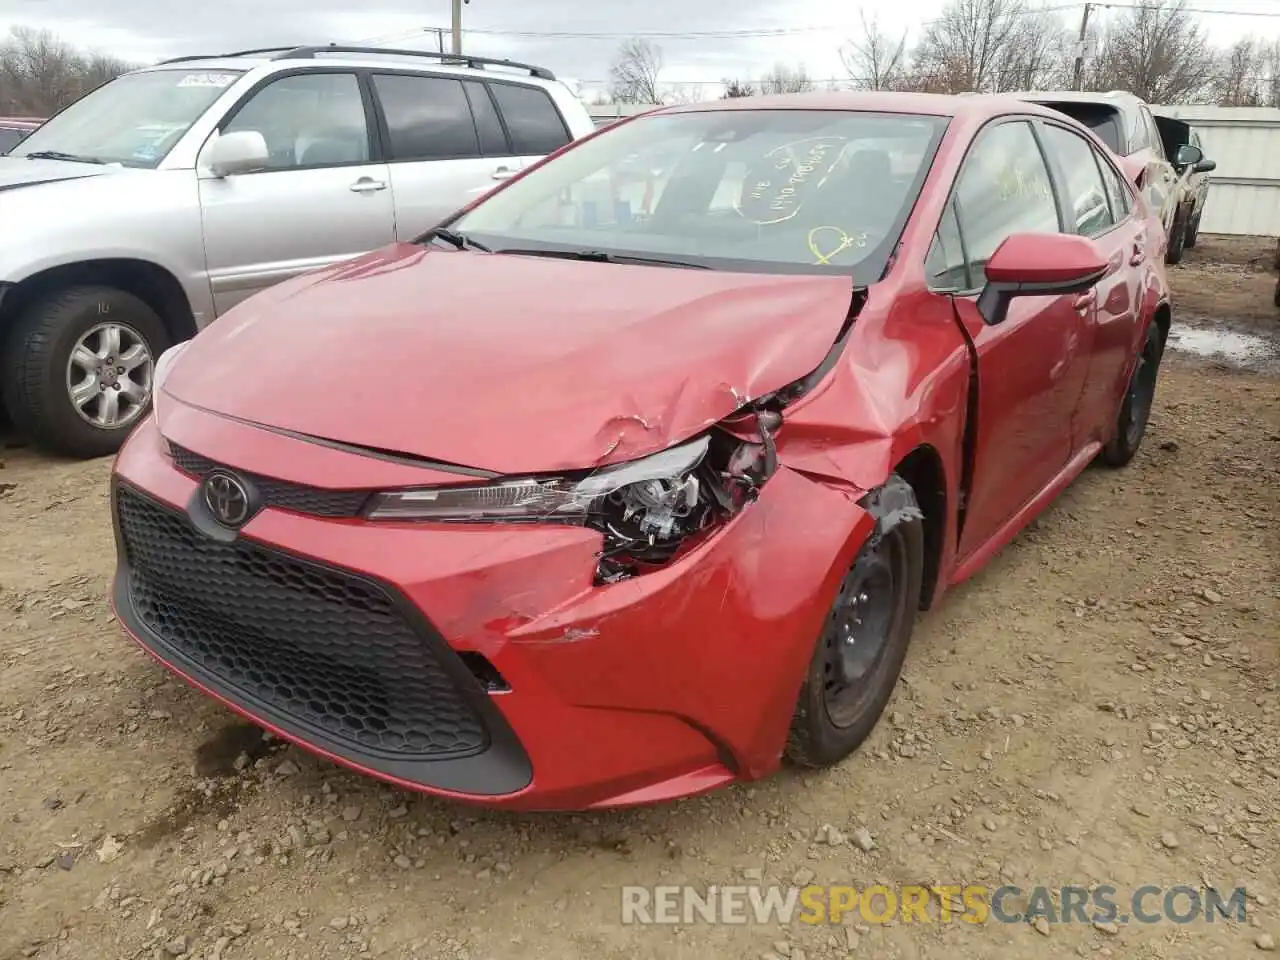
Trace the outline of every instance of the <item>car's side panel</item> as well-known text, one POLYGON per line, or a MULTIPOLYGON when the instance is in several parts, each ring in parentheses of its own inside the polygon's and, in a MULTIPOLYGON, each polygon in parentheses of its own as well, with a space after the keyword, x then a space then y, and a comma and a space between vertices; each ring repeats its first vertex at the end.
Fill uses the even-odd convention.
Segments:
POLYGON ((973 341, 978 371, 978 401, 973 476, 959 550, 962 558, 980 547, 1005 521, 1045 488, 1065 466, 1072 453, 1071 424, 1088 365, 1090 330, 1084 315, 1089 306, 1076 310, 1074 296, 1021 297, 1010 305, 1007 320, 996 326, 987 325, 978 311, 975 297, 956 297, 956 315, 973 341))

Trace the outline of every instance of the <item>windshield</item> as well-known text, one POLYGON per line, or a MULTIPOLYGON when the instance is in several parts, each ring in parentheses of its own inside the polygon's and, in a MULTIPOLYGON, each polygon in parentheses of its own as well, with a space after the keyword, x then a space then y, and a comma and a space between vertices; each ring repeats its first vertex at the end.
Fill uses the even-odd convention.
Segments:
POLYGON ((946 120, 938 117, 817 110, 726 110, 654 115, 618 125, 578 145, 485 200, 448 226, 493 250, 554 250, 689 262, 703 266, 752 271, 852 273, 860 284, 880 278, 926 176, 946 120))
POLYGON ((163 69, 126 74, 99 87, 46 122, 10 153, 14 156, 48 153, 62 158, 154 169, 183 135, 225 89, 241 76, 241 72, 220 70, 163 69))

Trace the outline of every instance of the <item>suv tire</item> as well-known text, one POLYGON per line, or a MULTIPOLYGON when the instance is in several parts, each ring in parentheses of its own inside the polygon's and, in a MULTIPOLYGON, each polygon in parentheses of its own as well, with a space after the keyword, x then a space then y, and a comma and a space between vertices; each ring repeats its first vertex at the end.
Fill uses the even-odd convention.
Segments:
POLYGON ((1188 249, 1194 248, 1197 241, 1201 214, 1197 213, 1188 222, 1185 234, 1184 246, 1188 249))
POLYGON ((1182 261, 1187 230, 1187 224, 1185 211, 1181 209, 1175 215, 1175 219, 1171 229, 1165 257, 1165 262, 1170 265, 1176 265, 1182 261))
POLYGON ((112 455, 149 409, 155 362, 171 341, 161 317, 138 297, 119 289, 98 285, 69 287, 35 300, 16 318, 0 356, 0 375, 4 404, 17 431, 36 446, 56 454, 82 459, 112 455))

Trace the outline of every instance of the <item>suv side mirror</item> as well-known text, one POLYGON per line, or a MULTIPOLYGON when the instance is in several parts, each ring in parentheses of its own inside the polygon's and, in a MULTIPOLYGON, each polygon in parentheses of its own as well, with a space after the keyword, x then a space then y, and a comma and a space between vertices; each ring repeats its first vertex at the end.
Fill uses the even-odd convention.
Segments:
POLYGON ((1089 239, 1078 235, 1050 233, 1021 233, 1008 236, 992 254, 985 266, 986 284, 976 301, 979 311, 988 325, 1000 324, 1006 318, 1009 302, 1020 296, 1062 295, 1082 292, 1094 286, 1107 272, 1108 262, 1089 239))
POLYGON ((1183 144, 1178 150, 1174 162, 1177 167, 1184 168, 1191 167, 1197 172, 1208 172, 1216 168, 1216 162, 1206 159, 1201 149, 1192 144, 1183 144))
POLYGON ((269 163, 269 151, 264 137, 258 131, 239 131, 222 134, 207 147, 201 159, 203 165, 207 167, 214 177, 219 178, 258 171, 266 169, 269 163))

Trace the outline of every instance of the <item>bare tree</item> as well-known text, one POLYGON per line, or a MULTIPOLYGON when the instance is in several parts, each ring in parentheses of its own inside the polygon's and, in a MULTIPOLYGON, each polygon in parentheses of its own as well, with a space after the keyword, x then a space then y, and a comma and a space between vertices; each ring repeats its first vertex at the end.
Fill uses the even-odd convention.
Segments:
POLYGON ((1042 87, 1058 78, 1065 39, 1065 25, 1045 9, 1029 7, 1023 0, 951 0, 938 18, 927 25, 914 52, 913 86, 935 92, 956 93, 969 91, 995 92, 1042 87))
POLYGON ((704 85, 700 83, 687 83, 670 86, 664 96, 667 103, 678 104, 685 104, 698 103, 707 99, 704 89, 704 85))
POLYGON ((758 88, 762 94, 784 94, 814 91, 815 86, 805 67, 789 68, 783 64, 777 64, 771 71, 763 75, 758 82, 758 88))
POLYGON ((1151 103, 1195 102, 1211 95, 1212 82, 1219 66, 1218 57, 1201 27, 1185 7, 1185 0, 1152 0, 1148 4, 1123 11, 1106 29, 1090 81, 1095 89, 1125 89, 1151 103))
POLYGON ((4 40, 0 40, 0 113, 40 116, 48 116, 105 82, 130 69, 129 65, 117 59, 98 54, 80 52, 48 31, 15 26, 4 40))
POLYGON ((663 58, 661 48, 641 38, 634 38, 623 42, 610 69, 610 76, 613 97, 618 102, 648 103, 659 104, 663 102, 659 87, 659 77, 663 64, 663 58))
POLYGON ((749 97, 755 95, 756 91, 754 85, 749 81, 736 78, 722 80, 724 91, 721 98, 728 99, 749 97))
POLYGON ((1222 54, 1218 74, 1213 83, 1213 94, 1215 102, 1222 106, 1262 106, 1264 95, 1263 86, 1260 81, 1262 72, 1262 50, 1251 38, 1243 38, 1222 54))
POLYGON ((1261 105, 1280 108, 1280 39, 1274 39, 1262 48, 1258 56, 1258 66, 1259 76, 1257 80, 1260 90, 1261 105))
POLYGON ((841 59, 856 89, 869 90, 900 90, 904 88, 909 75, 906 31, 895 41, 881 30, 878 19, 874 17, 868 22, 864 13, 860 12, 862 35, 856 40, 849 40, 840 52, 841 59))

